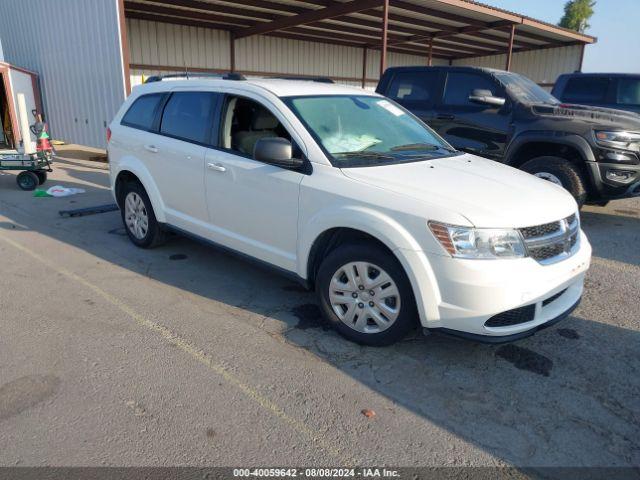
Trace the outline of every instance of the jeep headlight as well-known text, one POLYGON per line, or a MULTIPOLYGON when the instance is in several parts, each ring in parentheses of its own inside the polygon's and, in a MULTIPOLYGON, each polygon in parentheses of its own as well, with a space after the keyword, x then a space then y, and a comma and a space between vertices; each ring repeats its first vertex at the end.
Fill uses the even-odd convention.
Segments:
POLYGON ((596 143, 599 145, 605 147, 631 151, 640 152, 640 132, 620 131, 596 131, 594 132, 596 143))
POLYGON ((526 256, 526 251, 520 233, 514 229, 481 229, 451 225, 430 221, 428 225, 435 237, 445 250, 454 257, 472 259, 518 258, 526 256))

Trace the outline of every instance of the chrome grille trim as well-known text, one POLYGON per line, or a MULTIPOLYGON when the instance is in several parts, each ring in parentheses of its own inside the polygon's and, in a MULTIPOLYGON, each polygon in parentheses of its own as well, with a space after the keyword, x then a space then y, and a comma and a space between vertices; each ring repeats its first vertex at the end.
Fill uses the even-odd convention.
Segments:
POLYGON ((520 230, 528 255, 543 265, 552 264, 567 258, 574 254, 578 248, 579 230, 580 229, 579 218, 575 213, 568 217, 558 221, 532 227, 521 228, 520 230), (536 236, 531 236, 532 232, 549 232, 553 233, 546 233, 536 236))

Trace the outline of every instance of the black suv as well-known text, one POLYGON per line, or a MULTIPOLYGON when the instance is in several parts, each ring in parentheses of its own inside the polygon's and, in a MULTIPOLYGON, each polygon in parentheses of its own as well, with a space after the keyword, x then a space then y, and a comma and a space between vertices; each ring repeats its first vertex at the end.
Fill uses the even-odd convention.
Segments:
POLYGON ((415 114, 458 149, 508 164, 563 186, 574 196, 579 204, 590 203, 603 204, 612 199, 640 195, 640 117, 632 113, 603 108, 562 104, 549 93, 527 78, 517 74, 493 69, 466 67, 397 67, 387 69, 378 85, 377 92, 390 97, 415 114))
POLYGON ((629 111, 640 114, 640 75, 634 74, 610 73, 573 73, 560 75, 556 81, 552 93, 557 98, 563 102, 597 106, 629 111))

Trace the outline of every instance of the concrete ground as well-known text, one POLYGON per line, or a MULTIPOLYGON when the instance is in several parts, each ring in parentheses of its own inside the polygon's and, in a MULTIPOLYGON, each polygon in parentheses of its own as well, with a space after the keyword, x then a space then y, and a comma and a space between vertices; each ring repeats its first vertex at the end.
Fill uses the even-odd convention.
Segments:
POLYGON ((380 465, 403 466, 468 465, 563 466, 640 466, 640 199, 612 202, 606 208, 587 207, 582 220, 595 252, 583 302, 569 319, 526 340, 506 346, 487 346, 435 335, 423 337, 419 333, 388 349, 360 347, 344 340, 321 323, 313 296, 288 280, 219 251, 177 236, 156 250, 137 250, 125 236, 118 212, 75 218, 60 218, 58 210, 110 203, 107 165, 75 159, 59 160, 47 186, 58 184, 86 189, 86 193, 63 199, 39 198, 18 190, 11 172, 0 176, 0 465, 144 465, 307 466, 380 465), (376 412, 370 419, 362 413, 364 408, 376 412))

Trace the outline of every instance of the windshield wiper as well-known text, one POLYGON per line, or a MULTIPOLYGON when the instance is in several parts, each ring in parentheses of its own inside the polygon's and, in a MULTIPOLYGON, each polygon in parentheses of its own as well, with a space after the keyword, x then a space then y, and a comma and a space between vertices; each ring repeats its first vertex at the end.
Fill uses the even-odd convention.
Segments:
POLYGON ((334 156, 339 156, 349 158, 359 157, 360 158, 391 159, 395 159, 395 157, 391 155, 385 154, 381 152, 371 151, 354 151, 352 152, 343 152, 333 153, 334 156))
POLYGON ((412 144, 401 145, 391 148, 391 151, 401 151, 420 150, 433 151, 441 149, 446 151, 453 152, 457 150, 440 145, 425 143, 414 143, 412 144))
POLYGON ((391 151, 396 151, 417 150, 436 150, 441 147, 436 145, 427 143, 413 143, 409 144, 401 145, 391 148, 391 151))

